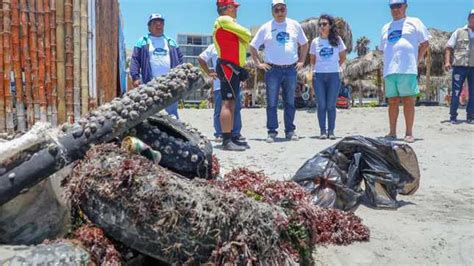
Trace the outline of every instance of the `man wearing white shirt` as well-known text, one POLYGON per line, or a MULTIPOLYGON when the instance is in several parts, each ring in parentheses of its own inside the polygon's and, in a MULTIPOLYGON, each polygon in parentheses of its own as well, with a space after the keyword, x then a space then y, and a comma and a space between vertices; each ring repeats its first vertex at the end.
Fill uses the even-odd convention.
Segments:
POLYGON ((448 71, 452 68, 452 95, 450 109, 450 123, 457 124, 457 110, 459 106, 459 99, 463 86, 465 80, 467 79, 468 83, 469 100, 466 108, 467 116, 467 122, 470 124, 474 124, 474 9, 472 9, 468 16, 468 24, 465 26, 456 30, 451 36, 447 44, 445 52, 445 70, 448 71))
POLYGON ((390 140, 396 140, 396 128, 399 111, 399 103, 401 99, 403 104, 406 128, 404 140, 409 143, 414 142, 413 130, 416 97, 419 92, 417 80, 419 62, 423 59, 429 46, 428 42, 430 35, 427 29, 420 19, 406 16, 407 4, 407 0, 389 0, 389 4, 393 20, 385 25, 382 29, 380 47, 384 53, 384 70, 385 92, 387 99, 388 97, 390 131, 386 138, 390 140))
MULTIPOLYGON (((198 61, 203 71, 214 80, 213 88, 214 90, 214 119, 213 123, 215 131, 214 135, 216 139, 216 142, 222 142, 222 132, 220 120, 220 115, 222 104, 222 98, 220 92, 220 82, 215 71, 218 56, 217 51, 214 44, 210 44, 199 56, 198 61), (209 67, 208 63, 211 63, 211 67, 209 67)), ((241 116, 240 112, 241 108, 241 103, 240 99, 236 99, 235 112, 234 117, 233 128, 231 133, 233 138, 241 141, 246 140, 240 133, 242 126, 241 116)))
POLYGON ((277 109, 279 91, 281 86, 284 105, 284 119, 286 140, 298 140, 298 136, 295 133, 294 119, 296 110, 294 100, 297 81, 297 71, 303 67, 309 47, 307 39, 300 25, 297 21, 287 18, 287 7, 284 0, 272 0, 272 14, 274 19, 264 24, 258 31, 250 44, 250 51, 253 59, 256 63, 257 67, 266 71, 265 76, 267 104, 267 124, 268 136, 266 140, 269 143, 273 142, 278 134, 277 130, 278 126, 277 109), (265 51, 264 62, 260 62, 257 51, 263 44, 265 51), (299 54, 297 48, 301 48, 299 54))

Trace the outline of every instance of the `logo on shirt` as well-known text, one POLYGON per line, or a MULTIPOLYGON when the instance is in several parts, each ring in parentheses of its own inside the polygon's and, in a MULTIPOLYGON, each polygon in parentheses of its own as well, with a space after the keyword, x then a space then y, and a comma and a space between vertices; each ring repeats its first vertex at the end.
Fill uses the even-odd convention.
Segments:
POLYGON ((276 39, 280 44, 284 44, 289 42, 290 38, 290 37, 289 33, 285 32, 280 32, 276 35, 276 39))
POLYGON ((327 59, 333 56, 334 52, 334 49, 331 47, 325 47, 320 50, 319 54, 321 58, 327 59))
POLYGON ((153 51, 153 55, 156 56, 166 56, 168 52, 166 52, 168 51, 162 48, 157 48, 153 51))
POLYGON ((402 35, 402 30, 395 30, 391 32, 390 32, 388 36, 388 42, 390 43, 394 43, 401 39, 402 35))

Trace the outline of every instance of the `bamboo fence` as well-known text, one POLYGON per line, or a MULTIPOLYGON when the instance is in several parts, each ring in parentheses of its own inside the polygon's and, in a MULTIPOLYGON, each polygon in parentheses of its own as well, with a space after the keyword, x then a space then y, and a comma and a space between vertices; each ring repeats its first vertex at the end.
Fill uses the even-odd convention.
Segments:
POLYGON ((24 132, 32 127, 38 121, 50 122, 53 126, 66 122, 72 123, 82 115, 101 104, 114 98, 120 90, 118 82, 118 39, 117 35, 119 24, 118 16, 119 12, 118 0, 109 1, 91 0, 0 0, 0 133, 14 134, 16 132, 24 132))

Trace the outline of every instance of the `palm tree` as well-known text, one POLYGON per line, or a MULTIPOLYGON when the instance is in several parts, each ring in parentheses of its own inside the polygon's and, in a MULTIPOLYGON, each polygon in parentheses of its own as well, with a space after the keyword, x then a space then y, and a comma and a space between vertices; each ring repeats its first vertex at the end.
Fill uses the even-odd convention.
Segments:
POLYGON ((368 45, 370 42, 370 40, 365 36, 363 36, 359 38, 356 43, 355 49, 357 53, 358 57, 360 57, 367 54, 369 51, 368 45))

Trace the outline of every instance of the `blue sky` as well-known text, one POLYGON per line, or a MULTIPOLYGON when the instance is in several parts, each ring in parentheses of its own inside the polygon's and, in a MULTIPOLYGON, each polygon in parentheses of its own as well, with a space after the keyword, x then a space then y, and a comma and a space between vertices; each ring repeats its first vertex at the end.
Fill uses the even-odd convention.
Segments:
MULTIPOLYGON (((155 12, 162 13, 166 17, 165 33, 171 37, 176 38, 177 33, 198 33, 211 34, 214 21, 217 15, 214 0, 119 0, 121 10, 125 24, 125 36, 127 48, 131 49, 137 39, 147 32, 146 22, 149 14, 155 12)), ((385 23, 391 20, 390 12, 387 0, 287 0, 288 10, 288 17, 299 21, 307 18, 325 13, 344 18, 350 24, 353 34, 353 45, 359 37, 366 35, 371 41, 370 47, 374 48, 378 43, 380 30, 385 23)), ((474 0, 408 0, 408 15, 419 17, 427 27, 432 27, 447 31, 451 31, 466 24, 469 10, 474 9, 474 0)), ((238 15, 238 22, 247 27, 258 26, 271 19, 270 0, 240 0, 241 5, 238 15)), ((353 51, 351 57, 355 56, 353 51)))

